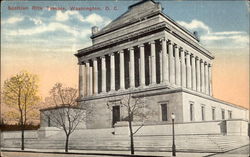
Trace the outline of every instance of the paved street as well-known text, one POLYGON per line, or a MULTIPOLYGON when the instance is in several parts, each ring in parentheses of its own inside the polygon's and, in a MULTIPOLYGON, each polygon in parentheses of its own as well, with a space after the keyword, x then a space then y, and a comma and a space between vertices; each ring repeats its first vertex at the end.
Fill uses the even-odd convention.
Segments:
MULTIPOLYGON (((6 151, 1 153, 2 157, 53 157, 109 157, 113 156, 120 157, 128 156, 130 152, 128 151, 105 151, 85 150, 72 150, 69 152, 73 152, 76 154, 65 154, 64 155, 63 150, 25 150, 28 151, 36 151, 34 152, 17 152, 21 150, 12 149, 7 152, 6 151), (59 152, 57 153, 48 153, 50 152, 59 152), (120 154, 124 154, 125 155, 120 155, 120 154)), ((185 153, 177 152, 177 157, 249 157, 249 146, 245 146, 236 150, 230 151, 229 152, 216 154, 212 153, 185 153)), ((167 157, 171 157, 171 152, 140 152, 138 151, 134 154, 141 156, 156 156, 167 157)))
MULTIPOLYGON (((20 152, 22 153, 18 152, 2 152, 1 156, 4 157, 109 157, 111 156, 106 156, 102 155, 98 156, 99 155, 82 155, 66 154, 58 154, 42 153, 30 153, 20 152)), ((118 155, 117 157, 119 157, 118 155)))
POLYGON ((249 146, 249 145, 235 150, 230 151, 225 153, 213 155, 212 157, 249 157, 249 151, 250 153, 249 146))
MULTIPOLYGON (((80 153, 78 154, 63 154, 62 151, 58 151, 57 149, 58 154, 54 154, 50 153, 42 152, 37 151, 37 153, 33 152, 16 152, 13 150, 14 151, 2 152, 2 157, 45 157, 109 157, 113 156, 120 157, 129 156, 130 152, 128 151, 85 151, 80 151, 78 150, 72 151, 70 152, 80 153), (125 155, 120 155, 120 154, 124 154, 125 155)), ((167 157, 171 157, 171 152, 135 152, 135 155, 140 156, 150 156, 167 157)), ((208 155, 212 154, 210 153, 183 153, 177 152, 177 157, 202 157, 208 155)), ((56 152, 54 151, 48 151, 47 149, 47 152, 56 152)))

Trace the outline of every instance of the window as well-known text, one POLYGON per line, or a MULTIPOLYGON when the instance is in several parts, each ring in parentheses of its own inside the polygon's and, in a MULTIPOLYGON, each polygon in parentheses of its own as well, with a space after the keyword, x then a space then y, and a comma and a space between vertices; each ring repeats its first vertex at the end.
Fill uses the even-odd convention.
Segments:
POLYGON ((215 114, 215 107, 212 107, 212 120, 215 120, 216 119, 215 114))
POLYGON ((48 127, 52 127, 51 126, 50 116, 46 117, 48 118, 48 127))
POLYGON ((203 104, 201 107, 201 118, 203 122, 205 119, 205 106, 203 104))
POLYGON ((225 118, 225 110, 223 108, 221 112, 222 118, 223 121, 225 118))
POLYGON ((232 111, 228 111, 228 118, 231 119, 232 119, 232 111))
POLYGON ((168 111, 167 104, 161 104, 161 109, 162 117, 162 121, 168 121, 168 111))
POLYGON ((193 121, 194 119, 194 105, 192 104, 190 104, 190 121, 193 121))

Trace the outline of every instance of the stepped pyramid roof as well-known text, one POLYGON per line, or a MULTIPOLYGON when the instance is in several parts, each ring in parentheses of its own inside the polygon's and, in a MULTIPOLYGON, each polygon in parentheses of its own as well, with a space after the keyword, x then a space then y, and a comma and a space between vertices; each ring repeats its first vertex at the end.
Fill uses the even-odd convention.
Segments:
POLYGON ((99 31, 98 33, 93 36, 92 37, 98 36, 111 31, 118 29, 127 25, 135 22, 142 19, 156 14, 162 11, 160 4, 151 0, 143 0, 141 1, 130 6, 129 6, 127 11, 123 14, 114 20, 106 26, 99 31))

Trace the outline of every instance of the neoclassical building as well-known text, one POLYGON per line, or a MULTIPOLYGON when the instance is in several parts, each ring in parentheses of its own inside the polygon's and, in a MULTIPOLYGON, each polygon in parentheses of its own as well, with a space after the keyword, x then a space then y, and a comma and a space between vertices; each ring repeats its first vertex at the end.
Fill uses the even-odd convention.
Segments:
POLYGON ((143 98, 152 111, 156 113, 147 121, 151 125, 166 124, 170 122, 170 114, 175 113, 177 123, 190 123, 198 124, 195 122, 208 122, 237 119, 244 120, 248 120, 248 110, 244 108, 219 100, 213 97, 212 86, 212 75, 213 61, 215 58, 211 52, 206 49, 200 44, 196 33, 192 33, 181 26, 172 19, 163 13, 161 5, 151 0, 144 0, 130 6, 126 12, 106 26, 100 30, 96 27, 92 27, 92 46, 78 50, 75 55, 78 59, 79 69, 79 96, 78 103, 83 106, 89 105, 93 108, 93 113, 90 118, 92 120, 86 123, 87 128, 110 128, 122 121, 123 109, 116 104, 112 106, 112 110, 108 109, 107 104, 110 100, 116 100, 119 96, 124 95, 132 94, 143 98))

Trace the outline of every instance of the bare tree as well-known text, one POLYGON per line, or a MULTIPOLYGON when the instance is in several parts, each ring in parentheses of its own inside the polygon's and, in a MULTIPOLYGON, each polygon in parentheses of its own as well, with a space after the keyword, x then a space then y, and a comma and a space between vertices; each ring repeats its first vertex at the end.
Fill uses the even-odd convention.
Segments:
POLYGON ((68 152, 69 143, 69 139, 70 135, 74 132, 81 122, 85 122, 86 120, 86 110, 83 108, 77 105, 76 101, 77 97, 77 89, 76 89, 69 87, 63 87, 61 83, 56 83, 50 92, 50 97, 46 98, 46 102, 44 103, 51 105, 51 104, 55 107, 46 108, 48 109, 43 109, 41 110, 44 118, 49 117, 49 121, 53 124, 52 125, 61 129, 65 132, 66 137, 65 146, 65 152, 68 152))
POLYGON ((115 105, 119 104, 122 108, 125 108, 125 115, 123 115, 122 121, 128 121, 129 132, 130 136, 130 146, 131 154, 134 154, 134 136, 144 125, 144 123, 143 122, 148 119, 151 114, 152 114, 145 102, 143 97, 137 97, 136 95, 128 94, 128 95, 118 98, 119 103, 117 103, 117 100, 113 101, 113 100, 108 101, 107 106, 108 106, 110 110, 112 110, 112 106, 115 105), (139 122, 142 122, 140 126, 135 130, 133 130, 133 121, 135 120, 139 122))
POLYGON ((13 76, 9 79, 8 79, 4 82, 3 91, 3 101, 5 105, 12 109, 12 110, 5 114, 8 116, 4 117, 18 122, 21 128, 21 149, 24 150, 24 133, 25 127, 28 121, 31 120, 35 113, 35 109, 37 109, 37 106, 41 98, 38 95, 38 78, 37 76, 24 71, 13 76))

